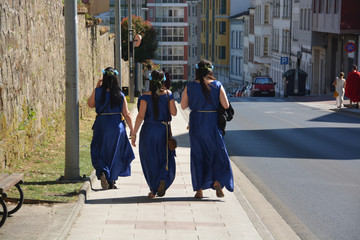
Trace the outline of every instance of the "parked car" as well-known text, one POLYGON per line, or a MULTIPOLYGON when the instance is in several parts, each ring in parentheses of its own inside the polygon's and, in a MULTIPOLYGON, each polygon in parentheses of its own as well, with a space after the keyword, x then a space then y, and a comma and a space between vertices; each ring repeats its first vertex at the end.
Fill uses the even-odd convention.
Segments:
POLYGON ((252 83, 251 86, 250 96, 252 97, 265 95, 274 97, 275 95, 275 87, 276 83, 273 82, 272 78, 268 77, 256 77, 252 83))

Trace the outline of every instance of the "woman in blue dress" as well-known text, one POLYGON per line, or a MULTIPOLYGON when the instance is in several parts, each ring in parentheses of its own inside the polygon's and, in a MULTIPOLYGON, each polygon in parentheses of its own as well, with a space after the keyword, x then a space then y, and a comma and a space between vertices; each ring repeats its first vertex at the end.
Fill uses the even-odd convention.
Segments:
POLYGON ((168 147, 167 143, 168 135, 168 123, 171 118, 170 113, 173 117, 178 113, 175 104, 173 94, 164 87, 165 76, 162 71, 155 70, 150 73, 150 91, 144 92, 138 100, 138 109, 139 111, 135 123, 133 133, 131 137, 132 145, 135 147, 136 135, 142 123, 139 142, 139 151, 140 159, 144 175, 150 190, 148 197, 153 199, 156 195, 160 197, 164 196, 166 191, 172 183, 175 177, 175 172, 176 168, 175 163, 175 150, 171 151, 168 147))
POLYGON ((133 130, 132 121, 125 97, 118 85, 116 76, 118 72, 109 66, 103 72, 103 79, 98 81, 96 87, 88 100, 88 106, 92 108, 96 108, 97 115, 93 127, 93 138, 91 144, 91 155, 93 167, 95 168, 97 177, 101 180, 101 186, 105 189, 112 189, 116 188, 115 182, 119 176, 131 176, 131 170, 130 164, 135 157, 126 132, 126 127, 123 118, 125 119, 130 129, 130 135, 133 130))
POLYGON ((202 198, 203 194, 202 190, 210 188, 215 189, 218 197, 224 197, 222 189, 224 187, 231 192, 233 191, 233 176, 229 158, 222 134, 217 123, 218 119, 217 110, 220 103, 225 109, 229 108, 229 103, 225 91, 220 82, 216 81, 213 75, 213 66, 211 62, 207 60, 201 60, 196 66, 196 80, 188 83, 183 92, 181 102, 181 109, 190 108, 189 130, 191 153, 191 173, 193 189, 196 193, 195 198, 202 198))

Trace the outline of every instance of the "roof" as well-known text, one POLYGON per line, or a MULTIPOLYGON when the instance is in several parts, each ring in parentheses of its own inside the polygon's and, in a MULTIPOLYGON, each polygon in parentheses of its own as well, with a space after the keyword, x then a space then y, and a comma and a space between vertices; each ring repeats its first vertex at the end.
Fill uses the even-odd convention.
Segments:
POLYGON ((245 15, 249 15, 249 11, 246 11, 239 13, 229 17, 230 19, 234 19, 245 15))

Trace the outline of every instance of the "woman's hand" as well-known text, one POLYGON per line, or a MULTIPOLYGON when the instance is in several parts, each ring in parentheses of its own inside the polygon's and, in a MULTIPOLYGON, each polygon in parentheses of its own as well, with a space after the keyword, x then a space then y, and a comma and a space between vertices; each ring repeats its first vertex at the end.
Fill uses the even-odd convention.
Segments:
POLYGON ((135 140, 136 142, 136 135, 131 135, 131 143, 133 147, 136 147, 135 140))
POLYGON ((97 82, 96 87, 97 88, 99 88, 102 84, 103 80, 101 79, 97 82))

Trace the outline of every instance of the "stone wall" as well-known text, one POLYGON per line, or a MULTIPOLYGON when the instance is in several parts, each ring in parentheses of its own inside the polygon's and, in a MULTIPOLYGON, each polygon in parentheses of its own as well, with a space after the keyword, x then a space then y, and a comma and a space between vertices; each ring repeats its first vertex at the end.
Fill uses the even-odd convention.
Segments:
MULTIPOLYGON (((0 173, 13 164, 22 157, 26 156, 33 145, 45 136, 56 130, 55 125, 64 123, 65 85, 65 23, 63 13, 64 9, 62 0, 31 0, 25 1, 14 0, 10 1, 0 1, 0 173)), ((110 66, 114 66, 114 39, 108 32, 100 36, 99 25, 86 27, 85 20, 85 14, 78 14, 78 21, 79 82, 79 94, 81 113, 86 109, 85 100, 91 93, 97 81, 101 76, 101 69, 110 66)), ((122 62, 122 73, 123 79, 128 79, 126 63, 122 62)))

